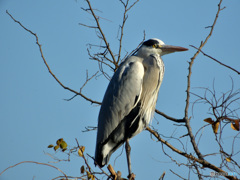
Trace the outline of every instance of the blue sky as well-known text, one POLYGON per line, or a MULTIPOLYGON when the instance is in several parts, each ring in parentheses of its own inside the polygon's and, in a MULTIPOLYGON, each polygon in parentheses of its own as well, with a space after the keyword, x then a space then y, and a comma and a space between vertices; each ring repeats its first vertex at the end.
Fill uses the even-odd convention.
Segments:
MULTIPOLYGON (((1 86, 0 95, 0 139, 1 143, 0 164, 0 171, 16 163, 29 160, 47 163, 54 160, 44 153, 50 153, 60 158, 64 156, 60 152, 56 153, 46 147, 54 142, 59 138, 64 138, 70 146, 76 146, 75 137, 81 145, 85 145, 87 154, 94 156, 96 131, 82 133, 86 126, 96 126, 99 106, 93 105, 80 97, 76 97, 71 101, 64 101, 74 95, 68 91, 63 89, 49 74, 42 60, 33 36, 14 23, 6 13, 6 9, 24 25, 38 35, 46 59, 53 72, 61 81, 65 85, 77 91, 85 81, 87 69, 90 76, 98 70, 98 63, 89 60, 87 52, 88 43, 98 43, 95 31, 79 25, 79 23, 94 25, 92 18, 80 8, 87 7, 85 1, 75 0, 68 1, 46 0, 39 1, 29 0, 0 0, 0 22, 1 26, 0 41, 0 82, 1 86)), ((129 12, 123 39, 123 52, 131 52, 142 40, 144 30, 148 39, 154 37, 161 39, 167 44, 181 46, 189 48, 187 52, 171 54, 163 57, 165 65, 165 76, 160 90, 157 108, 163 112, 177 118, 183 118, 185 105, 188 62, 196 51, 188 45, 198 46, 210 31, 204 27, 212 25, 217 9, 218 1, 192 1, 188 0, 182 1, 175 0, 165 1, 156 1, 141 1, 129 12)), ((236 0, 228 1, 224 0, 222 5, 227 7, 221 12, 213 34, 203 51, 228 65, 240 70, 239 55, 240 32, 239 11, 240 1, 236 0)), ((130 141, 132 148, 132 168, 138 179, 158 179, 165 170, 167 179, 176 178, 168 169, 172 169, 186 178, 188 174, 185 168, 180 168, 163 154, 161 144, 151 140, 149 133, 144 131, 130 141)), ((232 71, 199 54, 193 66, 192 83, 192 92, 203 94, 201 90, 193 87, 206 87, 211 88, 215 79, 215 88, 219 94, 231 89, 231 77, 234 81, 235 89, 239 89, 239 76, 232 71)), ((122 21, 122 5, 117 1, 104 0, 92 3, 93 7, 99 10, 98 15, 106 19, 101 19, 102 27, 113 50, 117 53, 118 42, 117 37, 119 25, 122 21)), ((50 179, 61 175, 57 170, 42 166, 25 164, 11 169, 0 176, 0 180, 24 179, 50 179)), ((179 137, 186 133, 186 128, 177 126, 160 116, 156 115, 151 124, 163 135, 179 137)), ((109 80, 99 76, 88 83, 83 92, 86 96, 101 102, 109 80)), ((64 162, 53 164, 61 169, 68 175, 79 176, 79 169, 84 162, 80 157, 72 156, 70 162, 64 162)), ((194 133, 205 123, 201 121, 209 116, 207 106, 200 105, 195 107, 192 115, 191 107, 189 114, 194 116, 191 122, 194 133)), ((210 128, 206 128, 200 144, 200 149, 205 153, 216 151, 216 146, 209 141, 209 137, 214 138, 210 128)), ((116 170, 120 170, 126 177, 127 171, 125 153, 114 161, 121 152, 121 147, 112 157, 110 161, 116 170)), ((164 149, 179 161, 186 161, 166 148, 164 149)), ((226 138, 231 137, 237 133, 229 128, 226 138)), ((93 162, 89 158, 89 162, 93 167, 93 162)), ((212 157, 212 162, 219 161, 212 157)), ((111 76, 112 72, 107 69, 106 70, 111 76)), ((240 143, 238 143, 236 148, 240 149, 240 143)))

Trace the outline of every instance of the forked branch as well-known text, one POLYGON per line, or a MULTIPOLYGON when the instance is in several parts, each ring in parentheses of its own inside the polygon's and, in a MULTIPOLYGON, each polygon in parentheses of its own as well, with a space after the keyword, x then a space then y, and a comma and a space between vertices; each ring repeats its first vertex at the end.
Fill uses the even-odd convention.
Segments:
POLYGON ((192 47, 198 50, 205 56, 213 60, 223 66, 229 69, 230 69, 235 72, 239 75, 240 75, 240 72, 237 70, 223 63, 209 55, 205 53, 200 49, 192 45, 189 45, 192 47))
POLYGON ((194 156, 191 154, 189 154, 178 149, 171 144, 167 141, 161 138, 159 134, 155 131, 153 130, 149 127, 147 127, 146 130, 150 132, 157 140, 164 144, 173 151, 180 155, 185 157, 190 160, 191 160, 200 164, 204 167, 206 167, 215 171, 218 172, 222 173, 227 178, 231 180, 237 180, 237 178, 236 177, 227 175, 228 173, 224 171, 220 168, 214 165, 203 159, 198 158, 194 156))
POLYGON ((44 63, 52 77, 57 81, 60 86, 69 91, 75 93, 73 94, 79 95, 86 100, 90 102, 95 104, 99 104, 100 105, 101 103, 97 101, 91 99, 87 97, 80 92, 78 92, 64 85, 55 75, 50 68, 44 56, 41 44, 39 43, 39 39, 36 33, 34 33, 23 25, 22 23, 18 21, 7 11, 5 12, 10 16, 13 21, 17 23, 25 30, 35 37, 36 43, 38 45, 41 56, 44 63))
POLYGON ((219 5, 218 3, 218 8, 214 21, 212 25, 209 33, 205 39, 206 40, 202 41, 198 49, 198 50, 191 59, 191 60, 189 63, 188 73, 187 80, 187 89, 186 91, 187 95, 186 99, 185 114, 186 125, 188 132, 189 136, 191 140, 192 145, 198 157, 198 158, 203 159, 203 157, 199 149, 195 140, 195 138, 192 132, 191 126, 190 123, 190 119, 188 115, 189 104, 190 98, 190 92, 191 82, 192 68, 194 61, 200 52, 201 50, 208 41, 212 34, 218 18, 220 11, 224 9, 225 8, 221 8, 221 6, 222 0, 220 0, 219 5))

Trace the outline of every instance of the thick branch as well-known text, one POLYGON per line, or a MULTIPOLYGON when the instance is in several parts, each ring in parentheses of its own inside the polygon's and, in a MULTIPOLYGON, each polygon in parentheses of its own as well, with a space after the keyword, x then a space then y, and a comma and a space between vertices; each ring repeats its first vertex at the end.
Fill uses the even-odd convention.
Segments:
POLYGON ((189 72, 187 78, 187 88, 186 92, 187 94, 186 101, 185 112, 186 128, 187 126, 189 137, 190 135, 191 142, 193 146, 194 150, 199 158, 202 159, 203 159, 203 157, 199 150, 193 134, 192 131, 190 124, 190 118, 188 116, 188 112, 190 97, 190 86, 191 80, 192 68, 194 61, 199 53, 200 53, 200 51, 207 42, 209 38, 210 38, 212 34, 218 18, 218 16, 221 10, 222 10, 221 7, 222 0, 220 0, 219 4, 218 5, 218 10, 215 17, 213 24, 209 33, 205 40, 202 42, 201 43, 199 48, 198 49, 198 50, 191 59, 191 61, 189 63, 189 72))
POLYGON ((148 127, 145 129, 148 131, 154 136, 161 142, 171 149, 173 151, 177 153, 182 156, 186 157, 186 158, 199 163, 200 165, 201 163, 203 167, 206 167, 213 170, 217 172, 221 172, 226 178, 233 180, 237 180, 237 178, 233 176, 229 176, 227 175, 228 173, 224 171, 220 168, 214 165, 203 159, 198 158, 190 154, 188 154, 176 148, 172 145, 160 137, 160 135, 155 131, 148 127))

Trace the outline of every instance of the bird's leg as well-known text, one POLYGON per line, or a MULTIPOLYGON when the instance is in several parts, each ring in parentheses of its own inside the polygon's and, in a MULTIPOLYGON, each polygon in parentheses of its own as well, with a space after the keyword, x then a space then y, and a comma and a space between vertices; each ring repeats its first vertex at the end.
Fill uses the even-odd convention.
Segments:
POLYGON ((131 171, 131 161, 130 156, 131 148, 129 143, 129 139, 127 139, 125 145, 127 159, 128 167, 129 174, 128 178, 133 180, 134 178, 135 180, 135 176, 131 171))
POLYGON ((129 176, 131 173, 131 161, 130 156, 131 148, 129 143, 129 139, 127 139, 125 145, 127 160, 128 166, 129 176))

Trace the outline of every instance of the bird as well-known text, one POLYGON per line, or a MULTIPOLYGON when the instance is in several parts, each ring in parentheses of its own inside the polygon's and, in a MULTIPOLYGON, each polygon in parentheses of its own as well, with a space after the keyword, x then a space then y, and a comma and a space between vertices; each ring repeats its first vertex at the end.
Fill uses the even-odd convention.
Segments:
POLYGON ((163 79, 165 70, 163 61, 161 57, 164 55, 179 51, 185 51, 189 49, 183 47, 167 45, 162 41, 156 38, 152 38, 143 42, 141 46, 137 49, 135 53, 124 60, 111 78, 103 99, 99 113, 95 154, 95 163, 101 167, 105 166, 109 161, 111 155, 122 145, 126 142, 126 148, 129 171, 129 175, 131 173, 130 160, 128 153, 130 154, 129 138, 130 139, 145 129, 149 124, 154 114, 156 104, 160 87, 163 79))

